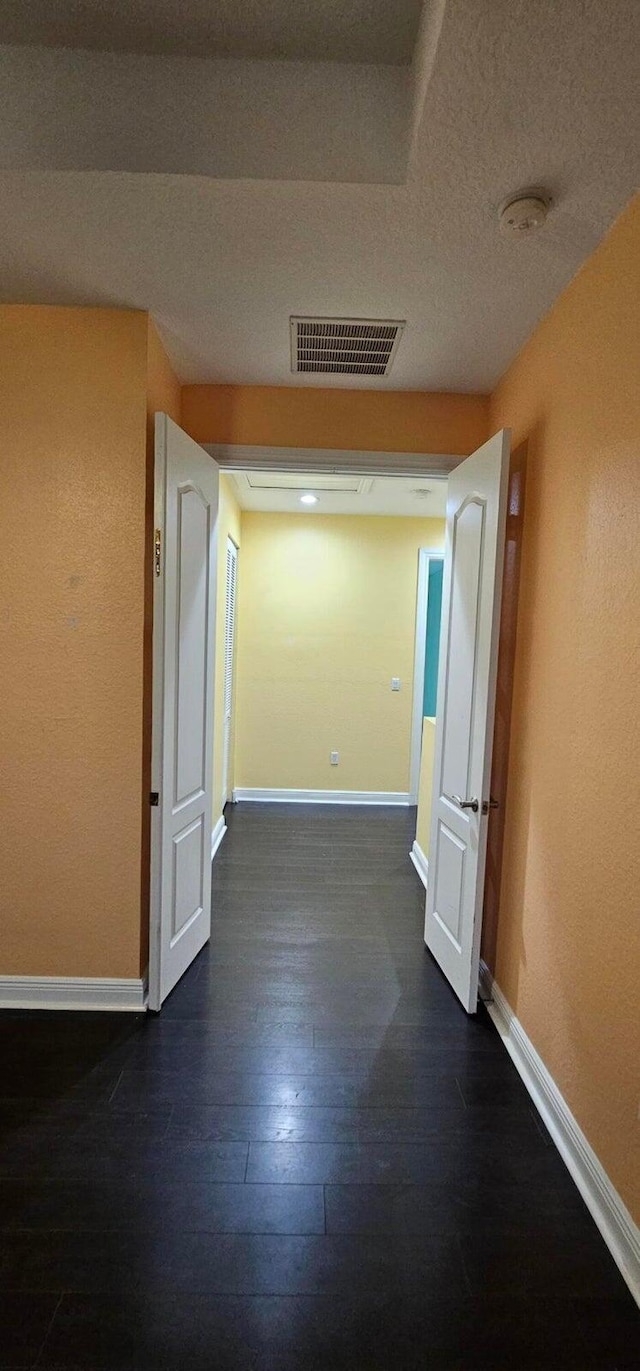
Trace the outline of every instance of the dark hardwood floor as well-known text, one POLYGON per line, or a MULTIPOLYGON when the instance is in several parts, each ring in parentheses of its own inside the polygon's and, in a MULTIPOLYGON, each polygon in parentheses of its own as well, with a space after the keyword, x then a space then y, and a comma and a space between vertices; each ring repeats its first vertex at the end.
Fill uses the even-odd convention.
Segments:
POLYGON ((468 1020, 422 945, 423 890, 408 860, 413 813, 400 810, 238 805, 228 813, 229 832, 214 864, 213 939, 157 1017, 6 1013, 0 1016, 1 1136, 0 1368, 79 1368, 83 1371, 478 1371, 638 1370, 640 1321, 630 1296, 486 1014, 468 1020))

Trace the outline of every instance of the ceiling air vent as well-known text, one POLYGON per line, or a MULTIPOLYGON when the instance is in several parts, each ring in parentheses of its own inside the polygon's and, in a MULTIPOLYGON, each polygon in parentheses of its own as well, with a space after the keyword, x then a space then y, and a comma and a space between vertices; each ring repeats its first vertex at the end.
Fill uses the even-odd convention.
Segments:
POLYGON ((388 375, 406 321, 339 319, 292 317, 290 321, 291 341, 291 366, 293 372, 382 376, 388 375))

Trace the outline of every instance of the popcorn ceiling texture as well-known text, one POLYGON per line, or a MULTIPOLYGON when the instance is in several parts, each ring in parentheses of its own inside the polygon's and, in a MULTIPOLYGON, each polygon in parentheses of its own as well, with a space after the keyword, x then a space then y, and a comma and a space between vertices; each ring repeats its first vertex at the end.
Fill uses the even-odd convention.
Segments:
POLYGON ((58 0, 54 7, 45 0, 32 0, 27 13, 22 0, 4 0, 0 17, 0 42, 54 45, 126 52, 173 53, 196 56, 392 64, 405 64, 411 62, 422 6, 421 0, 309 0, 191 0, 112 0, 108 6, 99 3, 79 5, 77 0, 58 0))
MULTIPOLYGON (((97 83, 89 83, 90 116, 81 164, 67 160, 78 140, 77 111, 62 80, 49 89, 46 122, 34 115, 43 90, 33 79, 35 57, 17 73, 17 49, 3 50, 14 77, 15 121, 5 112, 2 133, 0 171, 0 259, 4 299, 129 305, 152 311, 181 381, 290 386, 324 385, 326 378, 294 377, 290 370, 288 319, 291 313, 408 319, 398 355, 384 389, 486 391, 492 388, 529 334, 631 197, 638 184, 640 138, 636 68, 640 34, 640 7, 635 0, 473 0, 448 0, 423 98, 411 160, 407 167, 410 115, 390 129, 391 87, 403 69, 361 69, 319 64, 278 76, 269 110, 288 127, 286 157, 266 112, 267 76, 237 71, 241 97, 227 126, 228 101, 210 104, 195 147, 193 92, 201 63, 187 58, 143 59, 185 63, 180 80, 154 82, 156 103, 145 105, 144 85, 135 74, 135 120, 113 147, 118 64, 136 59, 112 53, 101 113, 97 83), (496 208, 506 194, 537 181, 549 187, 555 204, 543 231, 524 242, 506 239, 497 231, 496 208), (343 140, 330 111, 335 91, 349 104, 361 134, 343 140), (212 175, 187 174, 221 156, 222 132, 236 169, 212 175), (361 180, 345 184, 346 167, 361 180), (90 160, 114 152, 119 160, 90 160), (244 153, 238 151, 241 115, 244 153)), ((336 378, 335 389, 353 387, 348 377, 336 378)), ((377 389, 374 377, 362 389, 377 389)))

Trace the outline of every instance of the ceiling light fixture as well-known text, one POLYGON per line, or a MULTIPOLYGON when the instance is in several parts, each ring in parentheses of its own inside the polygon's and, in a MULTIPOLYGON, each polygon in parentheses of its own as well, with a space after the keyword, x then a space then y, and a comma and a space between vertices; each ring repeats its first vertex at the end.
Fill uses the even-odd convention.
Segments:
POLYGON ((300 503, 307 505, 315 505, 318 501, 318 497, 311 493, 307 493, 300 496, 300 503))

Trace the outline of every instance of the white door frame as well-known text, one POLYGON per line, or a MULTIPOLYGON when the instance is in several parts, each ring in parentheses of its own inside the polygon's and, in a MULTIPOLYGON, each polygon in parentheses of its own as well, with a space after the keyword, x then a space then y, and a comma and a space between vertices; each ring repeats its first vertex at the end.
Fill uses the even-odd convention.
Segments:
POLYGON ((426 620, 428 605, 429 567, 431 560, 444 561, 444 547, 440 549, 420 548, 418 554, 418 565, 413 695, 410 759, 410 780, 409 784, 410 804, 416 805, 418 801, 422 744, 423 722, 424 678, 426 660, 426 620))
POLYGON ((439 453, 415 453, 350 449, 329 449, 235 444, 205 443, 201 445, 218 464, 222 472, 232 475, 240 470, 250 470, 276 472, 319 472, 345 475, 406 477, 411 476, 424 479, 447 478, 453 469, 463 460, 465 456, 439 453))
POLYGON ((226 545, 227 555, 225 559, 226 576, 225 599, 225 632, 223 688, 223 713, 222 808, 232 798, 229 789, 229 769, 233 731, 233 707, 235 659, 237 636, 237 605, 238 601, 237 588, 239 546, 228 533, 226 545), (227 721, 227 630, 229 607, 229 592, 228 555, 229 548, 233 549, 233 559, 235 563, 233 621, 232 627, 230 673, 230 713, 227 721))
MULTIPOLYGON (((221 473, 233 477, 240 469, 276 473, 317 471, 343 475, 401 477, 411 475, 419 479, 447 479, 453 469, 466 459, 459 455, 339 449, 292 448, 252 445, 210 443, 202 445, 220 466, 221 473)), ((419 553, 410 754, 409 804, 416 805, 418 798, 422 736, 422 709, 425 651, 424 634, 421 648, 419 629, 421 612, 424 621, 426 615, 428 588, 428 563, 431 558, 445 559, 444 545, 439 549, 419 549, 419 553), (419 672, 422 676, 422 686, 418 686, 419 672), (421 651, 421 666, 418 660, 421 651)))

